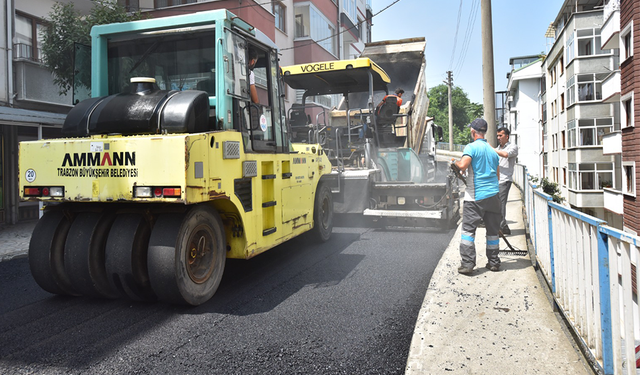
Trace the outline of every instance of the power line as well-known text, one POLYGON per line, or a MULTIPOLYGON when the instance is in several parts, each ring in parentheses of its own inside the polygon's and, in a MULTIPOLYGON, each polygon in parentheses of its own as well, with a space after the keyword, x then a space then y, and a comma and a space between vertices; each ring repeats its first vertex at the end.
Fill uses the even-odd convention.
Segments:
POLYGON ((345 32, 355 28, 365 22, 372 19, 384 11, 385 11, 402 0, 395 0, 390 4, 376 13, 371 16, 371 18, 367 18, 357 23, 353 26, 348 29, 339 32, 331 35, 322 39, 316 40, 296 46, 280 49, 280 51, 291 50, 297 48, 303 47, 324 41, 335 37, 345 32))
POLYGON ((449 67, 452 68, 454 58, 457 44, 457 40, 462 10, 463 0, 460 0, 460 2, 457 19, 455 37, 454 35, 454 40, 452 52, 449 67))
POLYGON ((475 0, 472 5, 467 25, 467 29, 465 35, 465 39, 463 43, 462 52, 455 67, 454 72, 458 72, 463 68, 464 64, 470 43, 478 13, 480 2, 480 0, 475 0))
POLYGON ((474 13, 476 6, 477 0, 472 0, 471 8, 467 22, 467 27, 465 31, 465 35, 462 48, 460 54, 456 63, 454 71, 458 72, 461 67, 462 63, 466 57, 466 55, 469 45, 471 37, 472 31, 471 31, 474 24, 475 24, 474 13))

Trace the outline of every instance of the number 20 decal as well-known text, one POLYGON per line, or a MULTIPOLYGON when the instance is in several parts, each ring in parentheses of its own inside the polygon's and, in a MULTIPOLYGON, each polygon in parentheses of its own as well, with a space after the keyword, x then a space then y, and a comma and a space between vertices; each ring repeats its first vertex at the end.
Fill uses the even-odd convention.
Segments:
POLYGON ((25 174, 25 178, 27 182, 32 183, 36 178, 36 174, 35 170, 31 169, 28 169, 25 174))

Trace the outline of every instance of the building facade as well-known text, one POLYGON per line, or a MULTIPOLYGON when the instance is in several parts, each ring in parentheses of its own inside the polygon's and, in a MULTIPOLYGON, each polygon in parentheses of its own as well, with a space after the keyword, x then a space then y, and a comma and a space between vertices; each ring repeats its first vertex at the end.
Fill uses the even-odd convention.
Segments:
MULTIPOLYGON (((38 218, 39 205, 20 201, 18 189, 18 141, 58 137, 66 114, 72 106, 72 93, 60 96, 58 87, 54 84, 52 74, 42 65, 41 43, 42 39, 40 34, 46 26, 45 19, 52 8, 54 0, 0 0, 3 23, 0 29, 0 200, 0 223, 14 224, 19 221, 38 218)), ((91 4, 91 0, 79 0, 74 2, 77 10, 87 12, 91 4)))
POLYGON ((541 151, 542 159, 542 175, 559 186, 563 197, 571 207, 590 215, 604 219, 612 226, 622 227, 622 216, 604 208, 604 191, 620 185, 620 170, 616 168, 616 155, 603 154, 603 140, 606 135, 620 129, 619 104, 604 101, 602 89, 603 83, 610 73, 618 68, 618 52, 614 49, 603 49, 601 43, 601 30, 604 24, 603 9, 604 2, 592 0, 566 0, 552 25, 555 32, 555 39, 550 51, 542 62, 542 70, 545 77, 545 85, 541 94, 541 107, 546 114, 542 119, 543 147, 541 151))
POLYGON ((514 142, 519 146, 518 162, 527 166, 529 174, 533 176, 541 176, 541 164, 542 160, 540 152, 542 148, 542 113, 544 113, 539 104, 542 100, 541 95, 543 84, 542 63, 543 57, 538 55, 514 57, 508 61, 512 68, 508 75, 507 96, 507 108, 505 114, 505 123, 511 132, 510 141, 514 142))
POLYGON ((637 199, 637 192, 638 180, 636 165, 640 162, 640 153, 637 146, 640 141, 640 133, 636 127, 639 112, 635 98, 636 92, 640 93, 640 79, 637 72, 640 67, 640 61, 634 58, 635 45, 640 41, 640 5, 637 1, 625 0, 609 0, 605 5, 604 10, 603 45, 619 52, 620 63, 618 68, 608 76, 603 89, 607 101, 618 106, 620 115, 620 128, 606 138, 606 151, 617 158, 621 177, 620 185, 615 190, 607 191, 607 207, 620 213, 623 217, 623 229, 636 235, 640 232, 640 203, 637 199))

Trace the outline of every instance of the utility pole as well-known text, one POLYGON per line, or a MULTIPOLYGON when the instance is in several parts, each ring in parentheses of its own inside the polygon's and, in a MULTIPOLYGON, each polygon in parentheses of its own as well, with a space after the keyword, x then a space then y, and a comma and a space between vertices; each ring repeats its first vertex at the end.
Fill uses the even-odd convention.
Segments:
POLYGON ((488 143, 493 147, 497 147, 495 112, 495 95, 494 72, 493 46, 492 29, 492 21, 491 0, 481 0, 482 57, 483 87, 484 118, 488 125, 486 136, 488 143))
POLYGON ((449 151, 453 151, 453 120, 452 97, 452 90, 453 82, 452 71, 447 71, 447 80, 443 82, 448 86, 448 105, 449 139, 449 151))

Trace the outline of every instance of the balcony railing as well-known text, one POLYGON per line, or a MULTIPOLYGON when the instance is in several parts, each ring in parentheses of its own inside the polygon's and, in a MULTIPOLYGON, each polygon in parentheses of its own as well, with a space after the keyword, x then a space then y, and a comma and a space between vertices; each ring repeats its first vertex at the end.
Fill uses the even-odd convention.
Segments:
POLYGON ((603 80, 602 85, 602 97, 604 103, 612 103, 619 102, 620 100, 621 84, 620 71, 616 70, 610 74, 603 80))
MULTIPOLYGON (((620 10, 620 0, 609 0, 609 2, 604 6, 603 13, 603 20, 606 22, 611 15, 615 12, 619 12, 620 10)), ((619 23, 618 21, 618 25, 619 27, 619 23)))
POLYGON ((619 0, 611 0, 606 6, 605 4, 603 15, 604 23, 601 29, 602 50, 619 48, 620 17, 620 4, 619 0))
POLYGON ((624 201, 622 192, 614 189, 606 188, 604 190, 604 208, 617 214, 622 215, 623 211, 624 201))
POLYGON ((39 47, 36 51, 36 56, 34 56, 33 51, 33 46, 27 44, 21 43, 17 43, 13 45, 14 57, 13 55, 14 60, 29 60, 38 62, 42 62, 42 51, 39 47))
POLYGON ((15 82, 16 100, 21 101, 43 103, 58 105, 71 106, 72 102, 71 94, 65 95, 60 95, 58 86, 54 84, 51 72, 41 64, 27 59, 21 59, 13 62, 15 77, 15 82))
POLYGON ((622 137, 620 131, 614 131, 603 136, 602 140, 603 152, 602 150, 603 155, 614 155, 622 153, 622 137))

